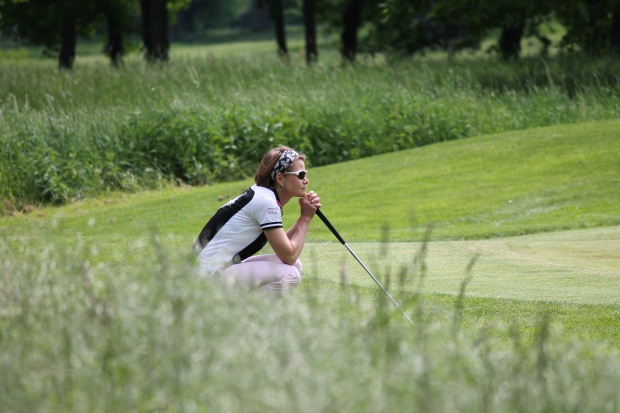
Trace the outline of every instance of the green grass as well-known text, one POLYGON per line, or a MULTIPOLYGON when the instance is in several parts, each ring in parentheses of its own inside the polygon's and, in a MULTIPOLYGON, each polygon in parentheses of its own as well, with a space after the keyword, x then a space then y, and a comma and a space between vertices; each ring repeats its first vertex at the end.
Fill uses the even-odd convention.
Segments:
MULTIPOLYGON (((531 58, 506 66, 493 59, 460 58, 450 62, 438 59, 389 61, 382 58, 362 59, 356 66, 342 66, 333 58, 307 69, 298 55, 287 65, 279 62, 268 43, 180 48, 170 64, 151 66, 138 57, 128 58, 124 68, 115 71, 102 57, 83 58, 71 73, 56 71, 53 62, 32 60, 0 62, 0 117, 0 197, 19 209, 25 204, 62 203, 78 198, 99 196, 109 190, 131 191, 156 188, 162 181, 179 180, 192 184, 234 181, 252 175, 252 169, 266 148, 276 143, 290 144, 307 153, 316 167, 444 141, 552 125, 615 119, 619 117, 617 59, 580 60, 577 56, 560 56, 547 60, 531 58)), ((12 209, 0 205, 0 213, 12 209)))
MULTIPOLYGON (((620 401, 616 392, 618 358, 613 349, 588 340, 563 335, 556 322, 547 323, 544 310, 564 315, 571 312, 556 306, 525 310, 517 302, 468 300, 463 321, 454 323, 453 304, 445 299, 443 312, 429 308, 436 300, 409 296, 405 307, 414 313, 415 326, 410 326, 381 302, 381 298, 355 287, 336 296, 334 288, 303 290, 280 302, 254 294, 246 294, 194 276, 190 262, 166 251, 156 238, 150 241, 154 255, 139 248, 128 251, 117 245, 118 255, 98 264, 99 253, 90 242, 73 244, 71 249, 48 246, 24 249, 24 260, 11 260, 4 252, 0 267, 4 276, 0 285, 2 304, 0 316, 0 391, 5 412, 51 412, 182 411, 352 411, 369 412, 413 409, 462 412, 497 411, 614 411, 620 401), (514 318, 501 325, 481 327, 475 320, 483 311, 499 311, 514 318), (128 265, 126 255, 139 252, 128 265), (499 338, 493 329, 506 334, 499 338), (365 310, 369 304, 377 309, 365 310)), ((572 314, 582 317, 588 308, 572 308, 572 314)))
MULTIPOLYGON (((119 121, 135 110, 160 115, 171 108, 178 111, 170 119, 243 119, 238 130, 249 136, 263 136, 265 102, 293 110, 313 119, 333 118, 325 136, 357 137, 338 146, 325 139, 323 149, 338 154, 378 140, 416 136, 415 126, 454 135, 454 125, 472 125, 470 138, 323 166, 309 159, 311 187, 321 195, 325 214, 415 322, 411 327, 363 270, 316 218, 303 254, 304 276, 300 289, 280 302, 230 289, 197 276, 190 250, 196 235, 216 208, 252 184, 248 179, 200 187, 175 187, 155 178, 148 193, 128 175, 124 192, 99 192, 57 208, 35 204, 0 219, 0 397, 4 412, 234 411, 359 412, 393 411, 516 412, 619 411, 620 303, 616 297, 620 281, 620 214, 617 99, 607 78, 595 87, 584 78, 550 77, 557 85, 500 91, 497 84, 520 84, 519 67, 485 79, 481 72, 436 73, 431 60, 422 72, 396 64, 389 73, 383 63, 367 62, 357 68, 319 67, 310 71, 228 56, 223 48, 220 64, 205 65, 214 55, 178 57, 184 64, 152 69, 130 61, 131 77, 124 73, 90 83, 92 73, 109 74, 94 57, 69 76, 29 63, 8 72, 0 130, 56 143, 58 160, 66 151, 69 177, 81 173, 79 159, 97 159, 98 153, 85 146, 76 154, 62 145, 81 142, 92 132, 101 146, 112 139, 119 121), (195 109, 221 106, 224 111, 248 104, 232 117, 203 118, 195 109), (317 85, 315 95, 293 107, 309 84, 317 85), (128 85, 126 97, 101 92, 128 85), (303 108, 310 102, 322 105, 315 115, 303 108), (281 86, 266 87, 264 81, 283 78, 281 86), (215 79, 229 80, 218 90, 215 79)), ((286 226, 297 217, 295 202, 285 207, 286 226)), ((33 173, 14 162, 4 172, 33 173)), ((283 112, 266 116, 276 124, 283 112)), ((21 149, 32 140, 14 140, 21 149)), ((298 126, 298 119, 288 119, 288 127, 298 126)), ((19 159, 34 160, 21 150, 19 159)))
MULTIPOLYGON (((172 214, 174 204, 218 188, 128 195, 114 203, 87 202, 58 209, 41 209, 28 216, 4 218, 0 265, 0 391, 6 412, 127 411, 153 411, 181 412, 193 409, 209 411, 390 411, 412 409, 464 412, 495 411, 605 411, 620 406, 617 391, 620 310, 617 301, 619 227, 598 228, 478 241, 430 241, 426 255, 418 253, 421 243, 351 242, 352 246, 415 321, 411 327, 346 252, 335 242, 309 242, 304 252, 304 282, 298 291, 281 302, 232 290, 194 275, 194 264, 188 253, 196 228, 185 236, 172 230, 151 236, 154 217, 165 217, 182 227, 186 217, 172 214), (467 278, 466 266, 475 254, 480 254, 463 298, 459 293, 460 283, 467 278)), ((348 240, 350 229, 339 224, 340 214, 332 218, 348 240)), ((206 207, 195 214, 202 222, 210 212, 206 207)), ((234 189, 232 183, 219 190, 234 189)))
MULTIPOLYGON (((617 140, 618 120, 548 128, 449 142, 310 170, 311 187, 321 195, 324 212, 357 253, 383 279, 391 272, 394 286, 402 268, 410 267, 430 225, 431 230, 426 261, 426 277, 421 288, 416 282, 394 287, 404 295, 422 290, 441 308, 449 308, 459 293, 468 262, 479 253, 467 290, 468 323, 479 325, 505 324, 519 313, 529 313, 528 323, 535 325, 540 308, 552 308, 558 319, 573 323, 567 334, 620 344, 616 322, 618 281, 619 215, 617 140), (592 320, 602 320, 605 330, 592 320)), ((153 256, 151 234, 161 233, 163 244, 174 251, 188 252, 198 232, 213 211, 252 183, 245 181, 197 188, 170 188, 139 194, 110 194, 110 198, 90 199, 60 208, 43 208, 1 220, 0 233, 15 248, 25 244, 37 249, 51 242, 69 248, 77 241, 98 246, 100 263, 119 256, 131 266, 143 255, 153 256)), ((326 285, 331 289, 340 283, 343 264, 352 284, 369 294, 376 289, 371 279, 335 241, 333 236, 317 218, 311 225, 310 242, 302 257, 306 265, 306 287, 311 293, 317 286, 326 285)), ((286 226, 291 225, 297 214, 295 203, 285 206, 286 226)))
MULTIPOLYGON (((613 121, 544 128, 444 143, 341 164, 309 169, 310 188, 320 193, 326 214, 349 241, 381 241, 381 227, 388 227, 390 239, 394 241, 421 241, 427 225, 432 224, 432 240, 478 239, 571 229, 619 225, 619 192, 620 166, 617 155, 620 151, 620 141, 617 134, 620 121, 613 121)), ((166 189, 141 195, 112 195, 109 201, 104 198, 80 201, 61 209, 40 209, 32 214, 2 220, 0 231, 3 235, 28 232, 30 228, 47 227, 51 218, 64 234, 80 233, 86 236, 102 236, 134 233, 140 237, 150 228, 157 227, 162 234, 172 233, 192 238, 211 212, 225 201, 235 196, 253 182, 245 181, 197 188, 166 189)), ((331 233, 316 219, 310 235, 312 241, 332 241, 331 233)), ((295 207, 289 204, 284 217, 290 225, 295 215, 295 207)))
POLYGON ((324 195, 325 212, 340 226, 347 229, 350 239, 375 241, 379 235, 377 225, 384 225, 390 229, 390 237, 395 240, 420 239, 422 232, 420 228, 433 223, 433 239, 488 238, 539 232, 620 224, 618 213, 620 168, 618 153, 620 149, 619 120, 614 121, 529 130, 524 132, 488 136, 438 145, 322 168, 311 183, 324 195))

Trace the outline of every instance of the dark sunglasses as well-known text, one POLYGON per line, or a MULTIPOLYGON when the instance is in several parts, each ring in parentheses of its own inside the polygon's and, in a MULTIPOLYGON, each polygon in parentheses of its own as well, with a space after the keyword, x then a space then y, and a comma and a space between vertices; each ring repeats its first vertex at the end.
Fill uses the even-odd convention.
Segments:
POLYGON ((307 175, 307 171, 305 170, 299 170, 301 171, 289 172, 284 172, 284 175, 294 175, 301 180, 305 179, 307 175))

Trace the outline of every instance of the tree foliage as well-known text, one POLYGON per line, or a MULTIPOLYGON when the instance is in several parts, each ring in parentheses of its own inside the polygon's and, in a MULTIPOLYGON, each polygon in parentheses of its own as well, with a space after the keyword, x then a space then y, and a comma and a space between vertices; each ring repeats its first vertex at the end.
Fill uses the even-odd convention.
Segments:
MULTIPOLYGON (((138 5, 149 3, 163 5, 163 15, 143 16, 143 21, 154 22, 155 26, 145 25, 149 35, 145 37, 145 48, 147 52, 147 58, 159 58, 167 55, 167 50, 161 50, 161 44, 153 47, 152 42, 157 43, 163 41, 152 36, 167 32, 167 12, 174 13, 189 5, 191 0, 117 0, 95 0, 89 1, 67 0, 1 0, 0 5, 0 27, 4 34, 16 39, 26 40, 36 45, 44 46, 46 53, 60 53, 60 66, 70 68, 73 61, 63 62, 63 58, 73 59, 75 52, 75 44, 71 45, 73 49, 67 52, 73 56, 63 57, 68 36, 73 37, 72 42, 77 41, 77 37, 89 38, 94 36, 104 23, 107 23, 108 33, 105 50, 114 60, 122 50, 111 46, 122 40, 122 35, 135 31, 133 27, 139 13, 138 5)), ((149 10, 161 10, 154 7, 149 10)))
POLYGON ((563 40, 563 44, 569 49, 581 49, 592 55, 600 55, 608 53, 620 53, 620 0, 575 0, 568 2, 557 1, 556 8, 557 16, 568 29, 567 33, 563 40))
POLYGON ((226 28, 233 24, 247 11, 250 6, 248 0, 232 0, 224 1, 202 0, 193 0, 187 3, 186 7, 182 7, 177 14, 177 19, 175 23, 176 35, 182 39, 191 40, 198 36, 203 35, 207 30, 220 29, 226 28))
POLYGON ((59 0, 55 1, 43 0, 6 0, 0 3, 0 23, 5 32, 9 32, 14 37, 27 39, 36 44, 44 46, 52 50, 57 49, 60 44, 60 30, 63 20, 74 19, 78 35, 90 36, 95 28, 96 20, 101 1, 78 2, 73 0, 59 0))
POLYGON ((620 50, 620 0, 541 0, 534 2, 527 0, 500 0, 489 2, 482 2, 475 0, 387 0, 380 4, 380 12, 374 20, 377 42, 385 48, 405 53, 415 53, 437 48, 450 51, 479 46, 481 40, 496 30, 500 31, 498 46, 504 58, 518 57, 520 37, 527 31, 539 36, 538 25, 550 19, 557 19, 568 29, 563 44, 567 49, 574 50, 579 49, 590 54, 598 54, 620 50))
POLYGON ((526 35, 536 35, 546 46, 549 42, 539 31, 540 23, 552 20, 558 21, 567 29, 562 44, 565 50, 579 50, 591 55, 620 53, 620 0, 499 0, 482 2, 478 0, 148 0, 95 0, 89 1, 67 0, 0 0, 0 26, 5 36, 27 40, 59 55, 60 65, 70 67, 75 54, 75 43, 78 37, 91 37, 98 31, 107 30, 105 50, 116 65, 124 50, 123 37, 140 27, 147 60, 166 60, 168 55, 168 25, 177 21, 173 34, 182 39, 191 39, 194 32, 221 28, 245 21, 241 18, 262 4, 269 8, 280 55, 287 56, 285 26, 293 21, 306 23, 308 61, 314 61, 318 55, 315 28, 325 28, 339 35, 343 59, 353 61, 359 44, 365 49, 403 54, 414 54, 436 49, 453 52, 467 48, 478 48, 482 40, 492 35, 497 36, 497 49, 505 60, 519 57, 522 38, 526 35), (358 32, 363 28, 363 36, 358 41, 358 32))

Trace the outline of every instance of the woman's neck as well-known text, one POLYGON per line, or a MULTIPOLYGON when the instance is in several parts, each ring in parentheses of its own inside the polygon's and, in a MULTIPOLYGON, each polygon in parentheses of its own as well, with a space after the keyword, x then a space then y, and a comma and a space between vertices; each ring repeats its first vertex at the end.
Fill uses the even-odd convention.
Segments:
POLYGON ((289 196, 287 196, 283 194, 278 191, 278 189, 277 187, 274 191, 276 198, 281 205, 282 206, 283 206, 292 198, 289 196))

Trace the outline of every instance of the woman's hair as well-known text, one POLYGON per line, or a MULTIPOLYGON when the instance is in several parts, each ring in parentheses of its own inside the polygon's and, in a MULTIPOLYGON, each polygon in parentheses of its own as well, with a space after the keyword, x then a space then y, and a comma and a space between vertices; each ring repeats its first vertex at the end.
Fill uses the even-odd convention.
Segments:
MULTIPOLYGON (((257 168, 255 175, 255 183, 259 186, 274 189, 276 183, 272 180, 271 175, 276 163, 280 158, 283 152, 287 150, 294 150, 286 146, 279 146, 268 151, 263 157, 257 168)), ((306 156, 300 153, 299 158, 305 161, 306 156)))

